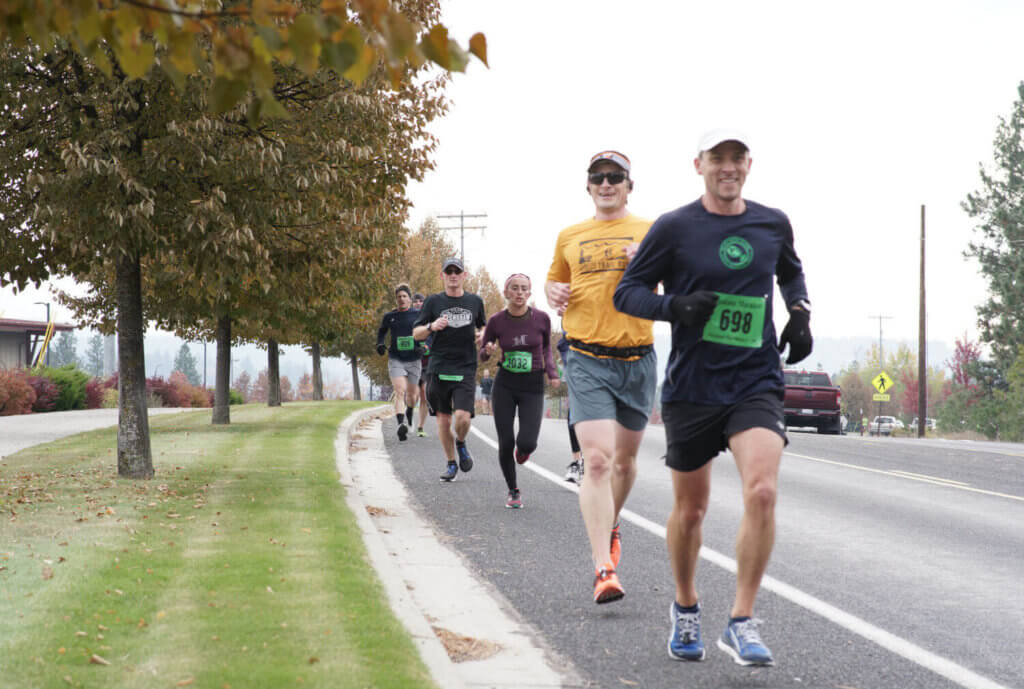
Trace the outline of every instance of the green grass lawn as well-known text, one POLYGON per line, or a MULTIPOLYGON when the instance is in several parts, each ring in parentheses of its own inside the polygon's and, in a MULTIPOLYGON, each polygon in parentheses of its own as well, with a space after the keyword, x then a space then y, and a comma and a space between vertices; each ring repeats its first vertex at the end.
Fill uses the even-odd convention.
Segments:
POLYGON ((435 686, 402 625, 391 615, 382 587, 370 566, 335 467, 334 440, 339 422, 364 405, 348 402, 293 403, 274 409, 258 405, 233 407, 230 426, 211 426, 209 411, 150 418, 156 477, 150 481, 123 480, 116 476, 116 430, 110 429, 78 435, 5 458, 0 468, 0 684, 4 687, 104 687, 245 689, 265 687, 398 688, 435 686))

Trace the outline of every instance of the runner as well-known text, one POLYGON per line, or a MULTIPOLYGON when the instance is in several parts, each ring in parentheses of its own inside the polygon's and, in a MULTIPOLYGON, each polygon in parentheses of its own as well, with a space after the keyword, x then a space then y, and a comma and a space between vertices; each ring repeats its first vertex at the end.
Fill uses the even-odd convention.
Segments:
POLYGON ((624 591, 616 572, 622 550, 617 518, 636 478, 636 455, 653 403, 656 380, 656 356, 653 349, 653 323, 617 312, 612 305, 613 292, 625 268, 651 223, 629 213, 626 204, 633 185, 628 158, 617 151, 605 151, 592 156, 588 168, 587 188, 595 207, 594 217, 560 232, 545 287, 548 302, 563 318, 570 349, 565 374, 569 390, 570 411, 588 466, 579 490, 580 509, 588 533, 595 574, 594 603, 607 603, 624 597, 624 591))
MULTIPOLYGON (((426 437, 426 433, 424 427, 428 411, 428 406, 425 389, 426 375, 428 368, 430 351, 430 347, 433 338, 430 336, 424 341, 419 343, 422 356, 421 361, 421 369, 422 373, 418 385, 419 394, 418 419, 418 424, 416 433, 418 437, 426 437)), ((413 295, 413 308, 418 311, 421 310, 424 300, 424 295, 418 292, 413 295)))
MULTIPOLYGON (((571 409, 567 412, 567 425, 571 451, 572 453, 572 460, 567 467, 565 477, 565 481, 577 484, 581 482, 584 471, 584 462, 578 438, 575 432, 575 425, 572 420, 571 409)), ((563 331, 557 346, 564 367, 566 365, 569 348, 568 342, 563 331)))
POLYGON ((413 335, 417 341, 424 341, 433 333, 426 392, 431 411, 436 416, 439 436, 447 461, 446 469, 440 478, 445 482, 453 482, 459 469, 466 473, 472 469, 473 459, 465 443, 474 413, 477 361, 476 332, 486 324, 484 305, 481 297, 464 291, 466 275, 461 258, 448 258, 443 261, 441 277, 445 288, 443 292, 431 295, 426 300, 413 329, 413 335))
POLYGON ((397 309, 386 314, 378 330, 376 350, 379 355, 389 354, 388 369, 394 392, 395 413, 398 426, 397 433, 400 441, 405 441, 408 434, 408 425, 413 424, 413 414, 417 396, 418 384, 421 374, 420 352, 412 336, 412 326, 418 316, 418 311, 412 309, 412 295, 409 285, 402 283, 395 290, 397 309), (391 334, 391 345, 389 349, 385 344, 385 337, 389 330, 391 334))
POLYGON ((492 410, 498 442, 499 463, 508 488, 506 508, 522 508, 522 502, 516 475, 516 463, 523 464, 536 449, 544 408, 544 375, 546 371, 549 384, 556 387, 559 381, 550 346, 551 331, 549 315, 526 305, 531 294, 531 281, 525 274, 516 273, 506 280, 504 291, 508 307, 490 318, 481 338, 480 360, 486 362, 500 345, 502 360, 492 384, 492 410), (514 430, 517 413, 519 421, 518 433, 514 430))
POLYGON ((491 403, 494 379, 491 376, 489 371, 485 370, 480 381, 480 389, 482 401, 482 410, 484 414, 492 414, 491 403))
POLYGON ((810 309, 801 262, 794 251, 792 227, 784 213, 741 198, 741 192, 751 164, 747 139, 736 131, 718 130, 702 136, 694 164, 706 187, 700 199, 664 215, 655 222, 615 292, 615 307, 634 316, 672 321, 672 349, 662 395, 662 409, 675 503, 667 524, 667 543, 675 581, 668 652, 678 660, 703 660, 705 653, 700 631, 702 612, 694 579, 711 484, 711 461, 721 450, 731 449, 742 480, 744 511, 737 538, 737 583, 730 619, 716 645, 741 665, 773 665, 774 657, 762 641, 753 614, 755 598, 774 543, 777 479, 782 452, 786 442, 780 352, 789 344, 788 365, 811 354, 810 309), (772 309, 773 279, 777 278, 790 318, 776 345, 772 309), (660 281, 665 286, 664 296, 652 292, 660 281))

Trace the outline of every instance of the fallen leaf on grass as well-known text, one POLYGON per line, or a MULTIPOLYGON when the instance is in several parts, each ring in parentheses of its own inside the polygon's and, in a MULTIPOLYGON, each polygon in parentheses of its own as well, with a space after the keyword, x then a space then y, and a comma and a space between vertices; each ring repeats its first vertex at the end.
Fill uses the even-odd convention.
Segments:
POLYGON ((100 665, 109 666, 111 663, 99 655, 93 654, 90 658, 90 664, 96 664, 100 665))
POLYGON ((183 679, 177 682, 176 681, 176 686, 180 686, 179 687, 191 685, 196 680, 191 677, 189 678, 183 679))
POLYGON ((308 659, 308 663, 312 665, 316 663, 320 660, 317 656, 313 656, 308 659))
POLYGON ((83 631, 76 631, 75 634, 76 637, 84 637, 88 636, 87 632, 83 631))
POLYGON ((48 566, 44 566, 41 575, 43 580, 49 580, 53 578, 54 574, 52 568, 48 566))

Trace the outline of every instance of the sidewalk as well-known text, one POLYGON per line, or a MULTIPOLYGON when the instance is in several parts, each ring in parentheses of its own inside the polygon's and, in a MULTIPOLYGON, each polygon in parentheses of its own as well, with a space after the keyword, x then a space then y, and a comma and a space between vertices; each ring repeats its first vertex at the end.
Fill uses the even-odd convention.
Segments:
MULTIPOLYGON (((52 441, 63 437, 97 429, 117 425, 118 421, 118 409, 95 409, 40 413, 0 417, 0 459, 31 446, 52 441)), ((149 408, 149 415, 198 411, 203 409, 179 408, 149 408)))
POLYGON ((351 415, 339 429, 335 445, 341 483, 346 487, 348 504, 360 525, 371 561, 387 591, 392 609, 408 630, 438 685, 447 689, 549 689, 582 686, 581 681, 568 663, 542 647, 539 634, 522 622, 500 594, 478 579, 456 553, 439 541, 432 528, 411 509, 403 482, 395 476, 383 442, 379 413, 391 414, 390 408, 382 407, 351 415))

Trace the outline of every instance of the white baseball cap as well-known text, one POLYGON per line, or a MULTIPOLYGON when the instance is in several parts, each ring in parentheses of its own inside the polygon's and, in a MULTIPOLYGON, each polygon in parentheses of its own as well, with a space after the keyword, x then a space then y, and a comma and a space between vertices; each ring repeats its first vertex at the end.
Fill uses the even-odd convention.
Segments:
POLYGON ((747 136, 738 130, 726 128, 712 130, 704 133, 699 139, 697 153, 698 156, 705 151, 711 150, 720 144, 727 141, 736 141, 746 148, 749 153, 750 147, 747 136))

